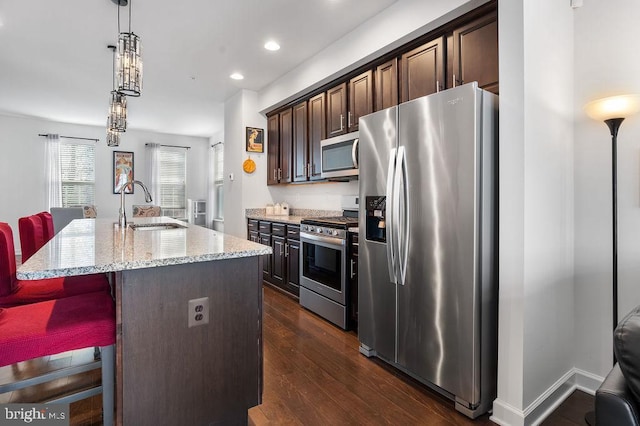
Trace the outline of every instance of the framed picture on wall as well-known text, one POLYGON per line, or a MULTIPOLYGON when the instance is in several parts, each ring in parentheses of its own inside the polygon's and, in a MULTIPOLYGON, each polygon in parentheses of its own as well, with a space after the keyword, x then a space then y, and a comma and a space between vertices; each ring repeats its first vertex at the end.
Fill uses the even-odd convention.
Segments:
MULTIPOLYGON (((127 182, 134 179, 134 152, 113 151, 113 193, 118 194, 122 186, 127 182)), ((126 195, 134 193, 134 186, 130 185, 125 190, 126 195)))
POLYGON ((264 130, 260 128, 246 127, 246 151, 249 152, 264 153, 264 130))

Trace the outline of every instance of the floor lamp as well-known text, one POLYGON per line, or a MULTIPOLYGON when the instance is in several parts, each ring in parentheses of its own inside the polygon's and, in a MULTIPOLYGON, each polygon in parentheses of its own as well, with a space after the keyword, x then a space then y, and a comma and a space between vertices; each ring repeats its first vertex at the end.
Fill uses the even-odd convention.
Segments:
MULTIPOLYGON (((638 95, 621 95, 594 100, 585 106, 585 110, 588 116, 596 120, 604 121, 609 128, 612 139, 612 233, 613 239, 612 262, 613 276, 612 282, 613 327, 614 331, 618 322, 618 261, 617 210, 617 137, 619 128, 624 119, 640 111, 640 100, 638 95)), ((595 425, 595 414, 592 410, 585 415, 586 422, 590 425, 595 425)), ((616 361, 614 353, 613 360, 614 366, 616 361)))

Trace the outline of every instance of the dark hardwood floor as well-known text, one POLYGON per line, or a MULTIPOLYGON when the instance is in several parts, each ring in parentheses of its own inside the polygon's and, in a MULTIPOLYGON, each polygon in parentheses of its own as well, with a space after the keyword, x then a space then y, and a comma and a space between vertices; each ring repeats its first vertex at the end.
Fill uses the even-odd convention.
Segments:
MULTIPOLYGON (((473 421, 454 411, 453 403, 379 361, 359 355, 356 332, 345 332, 300 307, 296 301, 265 285, 264 294, 264 384, 263 403, 249 411, 249 425, 384 425, 493 425, 487 414, 473 421)), ((60 380, 25 390, 0 395, 0 403, 17 402, 36 402, 100 380, 99 373, 95 372, 60 380)), ((75 362, 84 362, 92 357, 93 349, 87 349, 39 359, 0 368, 0 382, 6 382, 17 376, 55 368, 75 362)), ((542 424, 546 426, 584 425, 583 416, 593 405, 593 397, 577 390, 542 424)), ((97 396, 71 405, 71 425, 100 425, 101 398, 97 396)))

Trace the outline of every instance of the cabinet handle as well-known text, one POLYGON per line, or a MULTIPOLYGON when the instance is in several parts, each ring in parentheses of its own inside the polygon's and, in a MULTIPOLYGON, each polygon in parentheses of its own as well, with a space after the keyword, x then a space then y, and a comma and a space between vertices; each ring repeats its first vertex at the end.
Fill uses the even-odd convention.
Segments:
POLYGON ((440 90, 440 84, 438 80, 436 83, 436 92, 439 92, 440 90))
POLYGON ((288 257, 289 255, 289 246, 287 242, 285 245, 285 257, 288 257))
POLYGON ((282 178, 282 169, 278 168, 278 180, 281 180, 282 178))
POLYGON ((354 268, 355 264, 354 260, 352 258, 350 261, 350 277, 352 280, 355 276, 354 268))
POLYGON ((273 173, 274 171, 274 175, 273 179, 276 180, 277 180, 277 169, 274 168, 273 173))
POLYGON ((452 83, 454 88, 456 87, 456 77, 454 73, 453 75, 453 79, 452 83))
POLYGON ((344 119, 343 114, 340 114, 340 130, 341 132, 344 128, 343 123, 344 119))
POLYGON ((348 113, 348 127, 352 127, 352 114, 350 110, 348 113))

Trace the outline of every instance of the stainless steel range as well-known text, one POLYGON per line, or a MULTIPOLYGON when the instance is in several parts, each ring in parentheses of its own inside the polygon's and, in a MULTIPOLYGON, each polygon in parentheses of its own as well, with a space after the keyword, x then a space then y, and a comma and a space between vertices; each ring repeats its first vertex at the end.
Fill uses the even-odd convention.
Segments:
POLYGON ((300 253, 300 304, 305 307, 344 329, 349 329, 349 274, 354 272, 350 264, 349 251, 349 228, 358 226, 358 210, 345 210, 342 217, 330 217, 305 219, 301 220, 300 237, 301 248, 300 253))

